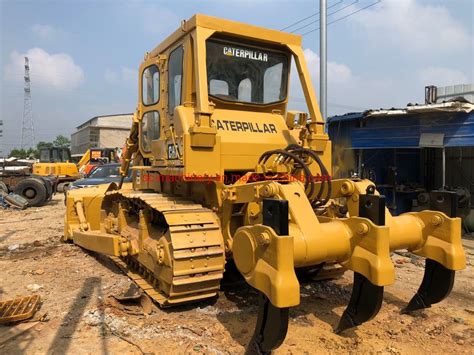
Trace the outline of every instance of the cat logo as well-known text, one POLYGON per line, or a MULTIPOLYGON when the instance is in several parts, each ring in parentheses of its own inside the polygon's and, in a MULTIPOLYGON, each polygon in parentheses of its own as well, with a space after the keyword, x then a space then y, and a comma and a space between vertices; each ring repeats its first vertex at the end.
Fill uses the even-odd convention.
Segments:
POLYGON ((268 60, 268 54, 261 52, 245 49, 229 47, 224 47, 223 49, 223 53, 225 56, 242 58, 260 61, 267 62, 268 60))
POLYGON ((242 132, 263 133, 278 133, 275 124, 269 123, 260 123, 240 121, 224 120, 217 120, 216 124, 218 130, 224 130, 236 132, 242 132))

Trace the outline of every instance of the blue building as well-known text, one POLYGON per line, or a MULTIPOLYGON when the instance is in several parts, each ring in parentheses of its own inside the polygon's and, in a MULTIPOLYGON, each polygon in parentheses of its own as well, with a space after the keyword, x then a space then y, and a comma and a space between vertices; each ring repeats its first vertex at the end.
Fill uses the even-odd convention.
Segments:
POLYGON ((423 208, 429 191, 438 189, 444 186, 455 187, 464 187, 470 191, 472 207, 474 194, 474 105, 462 98, 454 101, 421 105, 411 105, 401 109, 381 109, 335 116, 328 119, 328 132, 333 144, 333 174, 335 178, 355 176, 371 179, 376 182, 377 187, 386 197, 388 207, 396 214, 423 208))

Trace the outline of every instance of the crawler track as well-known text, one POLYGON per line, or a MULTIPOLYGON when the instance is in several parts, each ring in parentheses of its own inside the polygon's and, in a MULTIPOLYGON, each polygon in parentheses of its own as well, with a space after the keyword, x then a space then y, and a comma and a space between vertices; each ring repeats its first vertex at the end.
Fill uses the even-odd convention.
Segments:
POLYGON ((136 218, 136 223, 127 224, 127 234, 138 236, 139 254, 119 258, 112 257, 113 261, 149 296, 163 307, 182 303, 202 300, 216 295, 224 272, 225 258, 223 239, 219 224, 213 212, 191 201, 179 197, 161 194, 155 192, 117 191, 107 192, 104 202, 110 206, 112 210, 117 210, 119 206, 126 206, 128 215, 133 214, 136 218), (148 238, 144 239, 139 216, 144 214, 153 215, 153 228, 148 238))

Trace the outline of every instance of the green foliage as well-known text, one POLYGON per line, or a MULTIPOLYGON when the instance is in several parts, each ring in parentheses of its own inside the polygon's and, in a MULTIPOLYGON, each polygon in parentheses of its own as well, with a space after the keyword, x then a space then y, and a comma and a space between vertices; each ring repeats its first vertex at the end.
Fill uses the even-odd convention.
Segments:
POLYGON ((41 149, 48 148, 48 149, 53 147, 53 143, 49 142, 40 141, 37 145, 36 148, 37 151, 40 151, 41 149))
POLYGON ((39 154, 40 150, 45 148, 60 147, 70 147, 71 142, 70 139, 62 135, 58 135, 52 142, 48 142, 40 141, 36 146, 36 148, 23 149, 17 148, 11 150, 9 157, 14 157, 22 159, 30 158, 34 158, 39 159, 39 154))
POLYGON ((70 139, 62 135, 58 135, 52 143, 54 147, 70 147, 71 143, 70 139))
POLYGON ((9 157, 14 157, 18 158, 23 159, 35 158, 36 150, 32 148, 26 149, 19 149, 17 148, 10 151, 9 157))

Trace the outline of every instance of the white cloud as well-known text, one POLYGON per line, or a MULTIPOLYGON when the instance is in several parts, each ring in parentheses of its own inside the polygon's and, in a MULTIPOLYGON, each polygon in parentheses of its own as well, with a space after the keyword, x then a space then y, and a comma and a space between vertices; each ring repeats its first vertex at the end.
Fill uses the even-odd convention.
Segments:
POLYGON ((62 30, 49 25, 37 24, 36 24, 32 27, 32 31, 36 37, 43 41, 50 41, 54 39, 57 39, 65 34, 66 33, 62 30))
MULTIPOLYGON (((445 86, 466 83, 473 80, 460 70, 439 66, 430 66, 403 72, 386 72, 382 75, 372 74, 370 71, 366 73, 355 73, 346 64, 328 61, 328 109, 330 115, 352 111, 360 111, 371 108, 379 108, 402 107, 411 102, 423 102, 424 96, 424 86, 429 85, 445 86)), ((290 89, 290 108, 295 109, 306 110, 302 92, 296 69, 293 65, 290 89)), ((310 49, 305 49, 304 53, 316 95, 319 99, 319 55, 310 49)))
POLYGON ((105 71, 105 79, 108 83, 112 84, 125 83, 129 84, 130 83, 135 83, 137 82, 137 78, 138 72, 136 69, 133 69, 123 66, 122 65, 119 71, 115 71, 108 68, 105 71))
MULTIPOLYGON (((328 87, 328 95, 330 100, 334 93, 339 93, 343 88, 346 92, 350 88, 352 88, 357 79, 352 73, 351 69, 347 65, 331 61, 328 61, 327 65, 328 87)), ((305 110, 304 97, 297 72, 296 65, 293 63, 291 71, 290 86, 290 107, 293 108, 305 110)), ((304 50, 304 54, 310 76, 317 95, 318 97, 319 87, 319 67, 320 59, 319 55, 310 49, 308 48, 304 50)))
POLYGON ((418 78, 420 82, 426 85, 446 86, 451 85, 455 85, 464 83, 468 83, 472 78, 469 79, 462 71, 454 69, 442 67, 430 66, 420 70, 418 73, 418 78))
POLYGON ((28 56, 30 65, 30 74, 35 86, 44 87, 51 89, 64 90, 72 90, 79 86, 84 80, 84 73, 81 67, 74 63, 73 59, 70 55, 63 53, 50 54, 41 48, 33 48, 24 53, 19 54, 16 50, 10 54, 10 61, 4 68, 4 76, 6 80, 16 82, 23 82, 24 62, 24 57, 28 56))
POLYGON ((147 5, 143 10, 143 23, 147 32, 154 35, 167 34, 171 33, 170 30, 173 31, 179 27, 181 22, 181 18, 180 18, 173 12, 164 8, 160 5, 147 5))
MULTIPOLYGON (((350 68, 344 64, 336 63, 338 62, 328 61, 327 64, 327 71, 328 81, 339 83, 349 82, 352 78, 352 73, 350 68)), ((320 58, 318 54, 308 48, 304 50, 305 58, 311 75, 313 78, 319 77, 319 72, 320 58)))
POLYGON ((365 30, 362 35, 368 39, 384 47, 398 48, 412 52, 423 52, 428 50, 439 55, 455 50, 468 50, 473 40, 467 29, 463 27, 459 21, 453 18, 446 7, 439 5, 435 6, 422 4, 415 0, 386 0, 369 10, 360 12, 352 19, 365 30))
POLYGON ((176 13, 168 9, 162 4, 154 3, 147 0, 129 0, 124 8, 121 8, 127 12, 122 16, 128 16, 133 13, 133 20, 136 26, 141 26, 146 33, 155 36, 166 36, 170 34, 180 26, 181 20, 187 16, 179 15, 180 11, 176 13))

